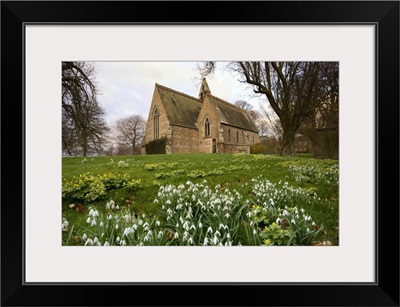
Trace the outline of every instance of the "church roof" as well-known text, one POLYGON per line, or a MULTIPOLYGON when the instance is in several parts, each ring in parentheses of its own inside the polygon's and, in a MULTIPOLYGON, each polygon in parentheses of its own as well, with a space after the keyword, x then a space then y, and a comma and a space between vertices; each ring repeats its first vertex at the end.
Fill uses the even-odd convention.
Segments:
MULTIPOLYGON (((164 106, 170 124, 180 126, 191 128, 197 128, 196 124, 202 105, 202 101, 199 99, 156 83, 156 87, 164 106)), ((220 117, 221 123, 254 132, 258 132, 257 128, 246 111, 230 103, 212 95, 208 92, 206 96, 211 104, 213 105, 220 117)))
POLYGON ((183 93, 174 90, 156 83, 156 88, 157 88, 165 109, 168 118, 170 123, 174 125, 192 128, 197 128, 196 124, 197 120, 202 104, 202 102, 198 99, 183 93))
POLYGON ((254 123, 247 112, 239 107, 232 104, 219 98, 209 94, 207 96, 210 102, 216 109, 220 117, 221 123, 244 129, 249 131, 258 132, 258 130, 254 123))

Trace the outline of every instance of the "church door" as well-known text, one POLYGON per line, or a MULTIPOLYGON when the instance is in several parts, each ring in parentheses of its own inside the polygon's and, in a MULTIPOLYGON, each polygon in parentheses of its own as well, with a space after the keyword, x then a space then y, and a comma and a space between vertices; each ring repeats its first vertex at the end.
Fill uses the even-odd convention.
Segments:
POLYGON ((212 153, 216 153, 216 139, 213 139, 212 142, 212 153))

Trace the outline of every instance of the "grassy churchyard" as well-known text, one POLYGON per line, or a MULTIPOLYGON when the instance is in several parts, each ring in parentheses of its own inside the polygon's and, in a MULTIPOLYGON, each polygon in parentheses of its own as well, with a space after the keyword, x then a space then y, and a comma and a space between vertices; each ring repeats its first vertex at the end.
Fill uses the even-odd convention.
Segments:
POLYGON ((315 159, 309 155, 299 155, 295 157, 283 157, 275 155, 225 154, 179 154, 99 157, 64 157, 62 161, 62 245, 106 246, 111 245, 180 245, 210 246, 291 245, 339 245, 338 231, 339 203, 338 197, 339 169, 337 160, 315 159))

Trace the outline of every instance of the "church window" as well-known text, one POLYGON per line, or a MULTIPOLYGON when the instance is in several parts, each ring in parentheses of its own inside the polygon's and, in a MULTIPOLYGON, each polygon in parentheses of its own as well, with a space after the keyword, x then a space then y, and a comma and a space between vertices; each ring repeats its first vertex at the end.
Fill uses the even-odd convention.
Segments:
POLYGON ((154 135, 154 139, 158 139, 159 137, 159 113, 158 108, 155 108, 153 116, 153 127, 154 135))
POLYGON ((231 142, 231 131, 232 130, 228 129, 228 142, 231 142))
POLYGON ((237 131, 236 136, 236 142, 239 143, 239 131, 237 131))
POLYGON ((205 124, 204 126, 205 130, 205 134, 206 138, 208 136, 210 136, 210 123, 208 118, 206 118, 205 120, 205 124))

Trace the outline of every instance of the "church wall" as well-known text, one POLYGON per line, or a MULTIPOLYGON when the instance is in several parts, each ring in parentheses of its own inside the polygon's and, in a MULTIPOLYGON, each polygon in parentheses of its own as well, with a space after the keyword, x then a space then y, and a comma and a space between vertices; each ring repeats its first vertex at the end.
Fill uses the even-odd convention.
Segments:
POLYGON ((224 153, 242 153, 240 152, 250 153, 250 145, 254 144, 259 142, 259 137, 258 133, 253 132, 227 125, 223 124, 221 125, 223 132, 222 132, 224 142, 220 142, 219 147, 219 152, 224 153), (237 140, 237 136, 239 136, 239 140, 237 140))
POLYGON ((171 153, 175 154, 176 153, 198 153, 198 130, 182 127, 171 125, 171 141, 172 139, 171 146, 171 153))
MULTIPOLYGON (((170 136, 171 132, 169 122, 164 108, 157 90, 154 91, 153 97, 151 106, 149 112, 149 116, 147 121, 145 137, 145 143, 147 143, 154 140, 154 120, 153 116, 155 107, 157 107, 159 111, 159 138, 166 137, 170 136)), ((168 147, 167 152, 168 154, 168 147)))
MULTIPOLYGON (((199 153, 213 153, 213 139, 215 139, 217 145, 221 140, 223 136, 220 132, 220 122, 219 117, 214 108, 211 104, 206 97, 204 101, 201 109, 199 115, 197 124, 199 128, 199 153), (205 121, 206 115, 210 122, 210 136, 205 136, 205 121)), ((216 146, 216 153, 218 153, 218 146, 216 146)))

